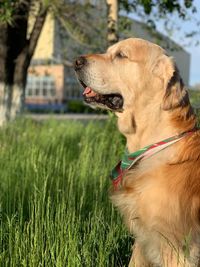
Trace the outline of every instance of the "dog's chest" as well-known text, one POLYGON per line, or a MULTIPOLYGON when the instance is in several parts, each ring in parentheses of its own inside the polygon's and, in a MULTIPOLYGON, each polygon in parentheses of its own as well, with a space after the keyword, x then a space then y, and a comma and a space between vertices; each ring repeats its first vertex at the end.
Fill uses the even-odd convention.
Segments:
POLYGON ((127 194, 126 192, 117 193, 112 196, 112 200, 114 204, 120 211, 124 218, 125 223, 129 230, 133 235, 137 242, 141 244, 141 246, 145 247, 145 254, 150 260, 156 264, 155 266, 160 266, 160 259, 158 246, 159 243, 157 239, 157 233, 156 233, 150 229, 148 224, 146 221, 146 217, 143 209, 148 210, 148 207, 141 206, 144 198, 145 198, 145 192, 140 192, 135 191, 135 192, 127 194))
MULTIPOLYGON (((156 219, 165 216, 165 214, 161 214, 162 210, 160 207, 168 207, 170 204, 168 199, 166 190, 160 186, 160 181, 151 176, 144 176, 139 179, 136 177, 130 180, 131 184, 126 183, 129 187, 125 187, 115 192, 114 193, 111 198, 113 203, 119 210, 124 218, 126 224, 130 232, 136 236, 143 239, 143 235, 148 236, 152 229, 152 225, 156 225, 160 223, 156 219)), ((127 178, 130 179, 131 177, 127 178)))
POLYGON ((138 192, 128 193, 121 191, 113 194, 111 198, 114 205, 117 207, 124 218, 126 224, 130 232, 134 234, 135 235, 139 235, 140 231, 142 231, 143 226, 140 209, 141 210, 140 204, 141 200, 141 193, 138 192))

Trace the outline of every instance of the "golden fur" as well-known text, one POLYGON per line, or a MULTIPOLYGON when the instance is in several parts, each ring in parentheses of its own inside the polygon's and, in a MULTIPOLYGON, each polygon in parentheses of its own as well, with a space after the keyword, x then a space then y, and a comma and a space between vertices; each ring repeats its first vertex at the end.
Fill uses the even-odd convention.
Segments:
MULTIPOLYGON (((112 193, 112 201, 120 210, 127 226, 135 238, 135 242, 129 266, 142 267, 184 267, 194 267, 200 266, 199 260, 200 254, 200 132, 196 131, 191 135, 172 145, 151 157, 139 163, 137 167, 129 170, 123 180, 122 189, 112 193)), ((124 98, 123 112, 117 112, 119 130, 126 137, 128 151, 132 152, 153 143, 194 128, 197 122, 189 101, 188 94, 172 58, 168 57, 162 48, 145 40, 132 38, 120 42, 114 45, 104 54, 86 56, 88 64, 86 70, 85 83, 97 92, 102 94, 113 93, 120 93, 124 98)))

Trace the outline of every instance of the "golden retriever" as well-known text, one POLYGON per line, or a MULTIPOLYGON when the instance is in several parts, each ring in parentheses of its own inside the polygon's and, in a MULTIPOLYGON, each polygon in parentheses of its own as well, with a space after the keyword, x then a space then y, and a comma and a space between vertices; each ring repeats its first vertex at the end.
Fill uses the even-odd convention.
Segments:
POLYGON ((127 226, 135 238, 132 255, 129 266, 142 267, 154 266, 159 267, 195 267, 200 266, 200 141, 200 131, 196 128, 197 120, 190 104, 187 91, 182 81, 177 68, 172 58, 167 55, 164 49, 157 45, 141 39, 131 38, 119 42, 110 47, 105 54, 91 54, 79 57, 75 62, 75 69, 78 79, 84 88, 85 101, 93 106, 109 109, 115 112, 118 118, 118 129, 126 138, 127 142, 126 147, 129 152, 133 152, 144 147, 173 136, 190 131, 191 134, 186 135, 180 140, 145 159, 133 166, 123 174, 120 187, 112 193, 112 201, 120 210, 127 226))

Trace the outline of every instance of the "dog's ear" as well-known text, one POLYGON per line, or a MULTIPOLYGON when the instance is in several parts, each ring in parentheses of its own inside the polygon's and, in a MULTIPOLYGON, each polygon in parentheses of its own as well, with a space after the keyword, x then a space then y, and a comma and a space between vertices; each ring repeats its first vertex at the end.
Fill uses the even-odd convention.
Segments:
POLYGON ((185 106, 189 104, 189 100, 188 93, 180 76, 179 71, 174 62, 172 58, 171 58, 166 55, 162 55, 158 60, 153 70, 153 73, 161 78, 163 82, 164 86, 164 95, 162 104, 162 108, 165 110, 170 110, 181 106, 185 106))
POLYGON ((164 110, 168 110, 173 109, 179 107, 183 107, 188 105, 189 103, 189 98, 188 93, 180 76, 177 67, 175 67, 174 72, 172 76, 169 80, 165 90, 165 93, 163 99, 163 104, 162 106, 164 110))

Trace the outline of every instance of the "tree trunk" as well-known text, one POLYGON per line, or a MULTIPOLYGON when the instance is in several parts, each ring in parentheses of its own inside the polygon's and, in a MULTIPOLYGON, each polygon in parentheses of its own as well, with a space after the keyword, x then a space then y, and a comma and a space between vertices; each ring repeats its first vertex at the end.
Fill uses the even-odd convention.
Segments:
POLYGON ((9 118, 9 112, 8 112, 10 104, 11 97, 10 94, 10 86, 5 84, 1 82, 0 85, 0 126, 4 124, 9 118))
POLYGON ((0 125, 2 125, 6 120, 7 122, 8 115, 7 111, 10 104, 10 102, 9 100, 11 99, 10 94, 10 89, 7 81, 8 79, 8 75, 6 75, 7 71, 7 65, 6 63, 7 61, 8 47, 6 46, 7 42, 7 24, 6 26, 5 24, 0 26, 0 71, 0 125))
POLYGON ((107 16, 108 20, 107 25, 107 40, 108 46, 109 46, 117 42, 118 40, 118 33, 117 35, 118 27, 117 28, 118 20, 118 1, 116 0, 106 0, 107 2, 107 16))
POLYGON ((0 126, 6 122, 14 118, 22 112, 23 108, 25 93, 25 88, 27 75, 27 71, 30 64, 31 59, 35 50, 38 39, 45 21, 46 16, 47 12, 47 7, 45 10, 41 5, 38 12, 33 29, 30 35, 30 39, 27 39, 27 31, 29 11, 31 1, 22 1, 21 6, 20 4, 15 12, 15 16, 12 25, 8 25, 6 24, 0 25, 0 96, 0 126))
POLYGON ((14 84, 10 85, 5 83, 1 83, 0 86, 0 93, 1 91, 0 100, 0 126, 4 125, 6 122, 10 120, 15 118, 19 113, 19 109, 21 108, 21 94, 22 90, 20 86, 16 84, 14 84))

